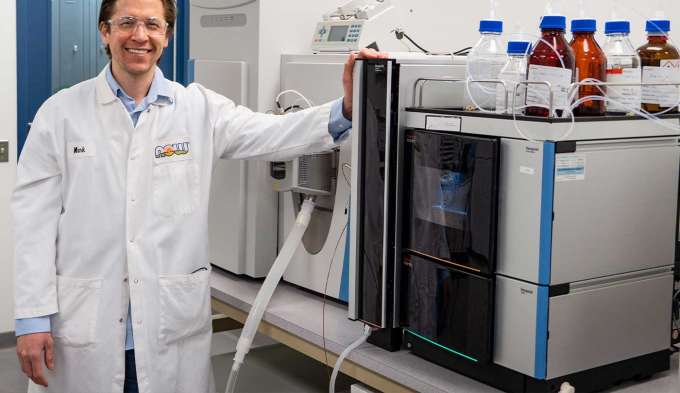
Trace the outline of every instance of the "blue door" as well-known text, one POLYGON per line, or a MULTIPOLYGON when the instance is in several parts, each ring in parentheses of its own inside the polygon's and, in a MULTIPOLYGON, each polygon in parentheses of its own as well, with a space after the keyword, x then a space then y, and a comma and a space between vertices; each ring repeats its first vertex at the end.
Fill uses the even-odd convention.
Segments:
MULTIPOLYGON (((18 120, 18 155, 20 153, 30 128, 31 122, 42 103, 55 92, 95 76, 105 67, 109 60, 102 45, 97 26, 99 11, 101 0, 17 0, 17 44, 18 120)), ((188 0, 179 0, 177 25, 171 42, 159 64, 166 78, 186 84, 186 66, 188 59, 188 0)))

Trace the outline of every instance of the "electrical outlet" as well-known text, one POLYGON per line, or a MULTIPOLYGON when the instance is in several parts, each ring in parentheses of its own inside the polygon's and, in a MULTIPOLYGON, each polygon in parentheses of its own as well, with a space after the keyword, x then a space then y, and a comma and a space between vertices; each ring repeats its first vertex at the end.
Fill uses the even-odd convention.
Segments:
POLYGON ((0 163, 5 163, 9 161, 9 142, 7 141, 0 141, 0 163))

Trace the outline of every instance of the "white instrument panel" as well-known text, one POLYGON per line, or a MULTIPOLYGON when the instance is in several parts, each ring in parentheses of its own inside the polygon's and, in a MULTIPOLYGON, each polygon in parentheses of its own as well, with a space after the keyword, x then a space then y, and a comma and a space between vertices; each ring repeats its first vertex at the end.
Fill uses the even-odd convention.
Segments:
POLYGON ((360 45, 364 29, 365 20, 352 19, 344 21, 334 20, 319 22, 317 25, 312 44, 312 50, 318 52, 343 52, 356 51, 365 45, 360 45))

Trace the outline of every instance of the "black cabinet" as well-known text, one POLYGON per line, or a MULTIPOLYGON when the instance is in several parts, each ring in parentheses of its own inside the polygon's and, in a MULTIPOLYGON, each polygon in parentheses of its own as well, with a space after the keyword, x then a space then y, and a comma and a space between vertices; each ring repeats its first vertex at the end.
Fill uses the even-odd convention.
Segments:
POLYGON ((406 301, 407 305, 405 327, 408 333, 435 344, 460 357, 475 362, 490 362, 492 357, 493 307, 493 279, 489 277, 479 276, 413 255, 404 255, 404 277, 407 288, 406 301))

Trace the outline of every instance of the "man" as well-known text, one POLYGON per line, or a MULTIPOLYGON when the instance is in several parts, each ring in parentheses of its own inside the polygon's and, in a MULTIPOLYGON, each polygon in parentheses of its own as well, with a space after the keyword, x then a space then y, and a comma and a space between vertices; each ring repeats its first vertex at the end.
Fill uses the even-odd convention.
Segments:
MULTIPOLYGON (((98 77, 57 93, 43 105, 36 116, 18 166, 17 186, 12 201, 16 241, 16 309, 17 353, 31 392, 208 392, 213 391, 210 358, 211 327, 207 227, 209 187, 216 158, 283 160, 305 153, 333 148, 349 127, 352 98, 352 71, 356 55, 349 56, 343 77, 345 98, 332 103, 285 116, 258 115, 197 84, 186 88, 166 80, 156 65, 173 31, 176 14, 174 0, 103 0, 98 25, 112 62, 98 77)), ((364 57, 384 57, 374 52, 361 51, 364 57)))

